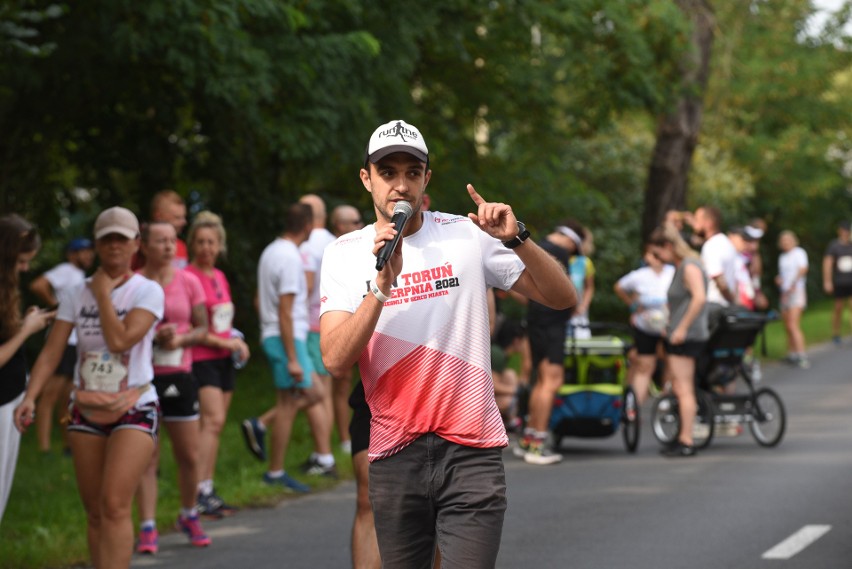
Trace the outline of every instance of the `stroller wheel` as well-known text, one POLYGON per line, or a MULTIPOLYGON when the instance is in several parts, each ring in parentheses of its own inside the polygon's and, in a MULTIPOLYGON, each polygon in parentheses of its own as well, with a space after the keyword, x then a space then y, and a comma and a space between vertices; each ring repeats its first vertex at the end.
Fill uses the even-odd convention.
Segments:
POLYGON ((707 447, 713 439, 715 428, 715 405, 710 394, 702 389, 696 389, 697 411, 693 431, 694 446, 698 449, 703 449, 707 447))
POLYGON ((749 424, 750 429, 755 439, 761 446, 770 447, 777 445, 781 440, 784 434, 786 426, 786 416, 784 406, 779 396, 772 390, 768 388, 762 388, 756 392, 752 414, 754 418, 749 424))
MULTIPOLYGON (((681 422, 677 398, 670 393, 657 399, 652 410, 652 430, 658 441, 664 445, 670 445, 677 439, 680 429, 681 422)), ((714 434, 715 420, 715 409, 711 395, 699 389, 696 393, 697 405, 697 412, 693 428, 693 436, 694 446, 699 449, 706 448, 712 440, 714 434)))
POLYGON ((625 445, 628 451, 632 453, 636 452, 638 447, 640 432, 640 415, 638 402, 635 393, 631 387, 627 387, 624 393, 623 400, 623 417, 622 432, 625 445))
POLYGON ((678 435, 680 428, 680 423, 679 408, 677 398, 671 394, 666 394, 655 401, 652 411, 652 431, 656 439, 663 445, 668 445, 674 442, 678 435))

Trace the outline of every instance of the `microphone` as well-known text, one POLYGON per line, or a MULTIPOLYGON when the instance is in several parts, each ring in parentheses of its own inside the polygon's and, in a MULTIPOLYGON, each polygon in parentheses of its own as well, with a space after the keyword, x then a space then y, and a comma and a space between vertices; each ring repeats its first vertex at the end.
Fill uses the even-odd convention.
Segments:
POLYGON ((387 241, 377 256, 376 266, 376 270, 381 270, 387 262, 402 236, 403 230, 406 223, 413 213, 411 205, 406 201, 396 202, 393 212, 391 222, 395 224, 395 229, 397 232, 391 241, 387 241))

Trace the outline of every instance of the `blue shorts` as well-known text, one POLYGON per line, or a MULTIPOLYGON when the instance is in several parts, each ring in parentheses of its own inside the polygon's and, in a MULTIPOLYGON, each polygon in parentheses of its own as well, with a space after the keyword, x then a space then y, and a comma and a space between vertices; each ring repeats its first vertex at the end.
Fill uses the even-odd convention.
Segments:
POLYGON ((329 374, 323 363, 320 347, 320 334, 317 332, 309 332, 307 343, 308 350, 314 369, 318 375, 325 376, 329 374))
POLYGON ((262 346, 271 367, 275 387, 282 390, 295 389, 306 389, 312 386, 311 375, 314 371, 308 351, 307 343, 303 340, 294 340, 298 360, 303 370, 303 381, 298 383, 294 380, 287 369, 288 359, 279 335, 263 339, 262 346))

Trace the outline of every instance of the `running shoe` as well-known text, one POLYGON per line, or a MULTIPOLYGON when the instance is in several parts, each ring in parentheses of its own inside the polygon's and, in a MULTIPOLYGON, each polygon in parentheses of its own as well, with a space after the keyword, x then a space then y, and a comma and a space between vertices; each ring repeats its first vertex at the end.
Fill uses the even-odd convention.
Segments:
POLYGON ((332 464, 329 466, 324 466, 315 457, 310 457, 307 461, 300 466, 300 470, 305 474, 313 476, 323 476, 336 479, 339 476, 336 468, 336 464, 332 464))
POLYGON ((196 506, 200 515, 206 519, 211 519, 215 520, 232 515, 238 510, 238 508, 227 504, 215 491, 207 496, 200 492, 198 493, 196 506))
POLYGON ((136 552, 142 554, 156 554, 158 551, 158 532, 156 528, 145 528, 140 531, 139 537, 136 548, 136 552))
POLYGON ((244 439, 249 450, 259 461, 266 461, 265 440, 266 430, 261 427, 257 418, 252 417, 244 420, 241 424, 241 428, 244 439))
POLYGON ((553 452, 543 440, 538 440, 534 439, 529 444, 529 446, 523 457, 524 461, 529 464, 538 465, 549 465, 561 462, 563 458, 561 454, 553 452))
POLYGON ((281 485, 285 490, 300 493, 308 493, 311 491, 310 487, 294 479, 285 473, 277 477, 271 477, 268 473, 264 473, 263 480, 266 484, 273 485, 281 485))
POLYGON ((809 361, 806 356, 801 356, 798 360, 797 364, 800 369, 808 369, 812 366, 811 365, 809 361))
POLYGON ((531 436, 523 436, 518 439, 517 445, 513 447, 513 454, 518 458, 524 458, 530 446, 530 442, 533 440, 531 436))
POLYGON ((697 451, 693 445, 687 445, 677 440, 671 445, 661 450, 661 454, 669 458, 692 457, 696 455, 697 451))
POLYGON ((176 529, 184 532, 188 537, 192 545, 198 547, 205 547, 211 545, 211 539, 203 532, 198 515, 189 517, 179 516, 176 523, 176 529))
POLYGON ((833 336, 832 339, 833 344, 837 346, 841 345, 841 337, 839 336, 833 336))
POLYGON ((213 495, 204 495, 203 493, 199 492, 197 496, 196 507, 200 516, 206 519, 220 519, 224 516, 219 510, 218 504, 215 503, 213 499, 213 495))

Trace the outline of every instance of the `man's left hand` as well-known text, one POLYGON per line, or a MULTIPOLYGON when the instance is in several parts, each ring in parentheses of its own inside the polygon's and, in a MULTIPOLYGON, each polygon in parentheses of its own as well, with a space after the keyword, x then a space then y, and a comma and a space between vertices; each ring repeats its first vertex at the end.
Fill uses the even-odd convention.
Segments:
POLYGON ((479 209, 476 213, 469 213, 468 217, 489 235, 501 241, 508 241, 516 237, 518 233, 517 220, 510 206, 506 204, 486 202, 476 191, 472 185, 468 184, 467 189, 470 196, 479 209))

